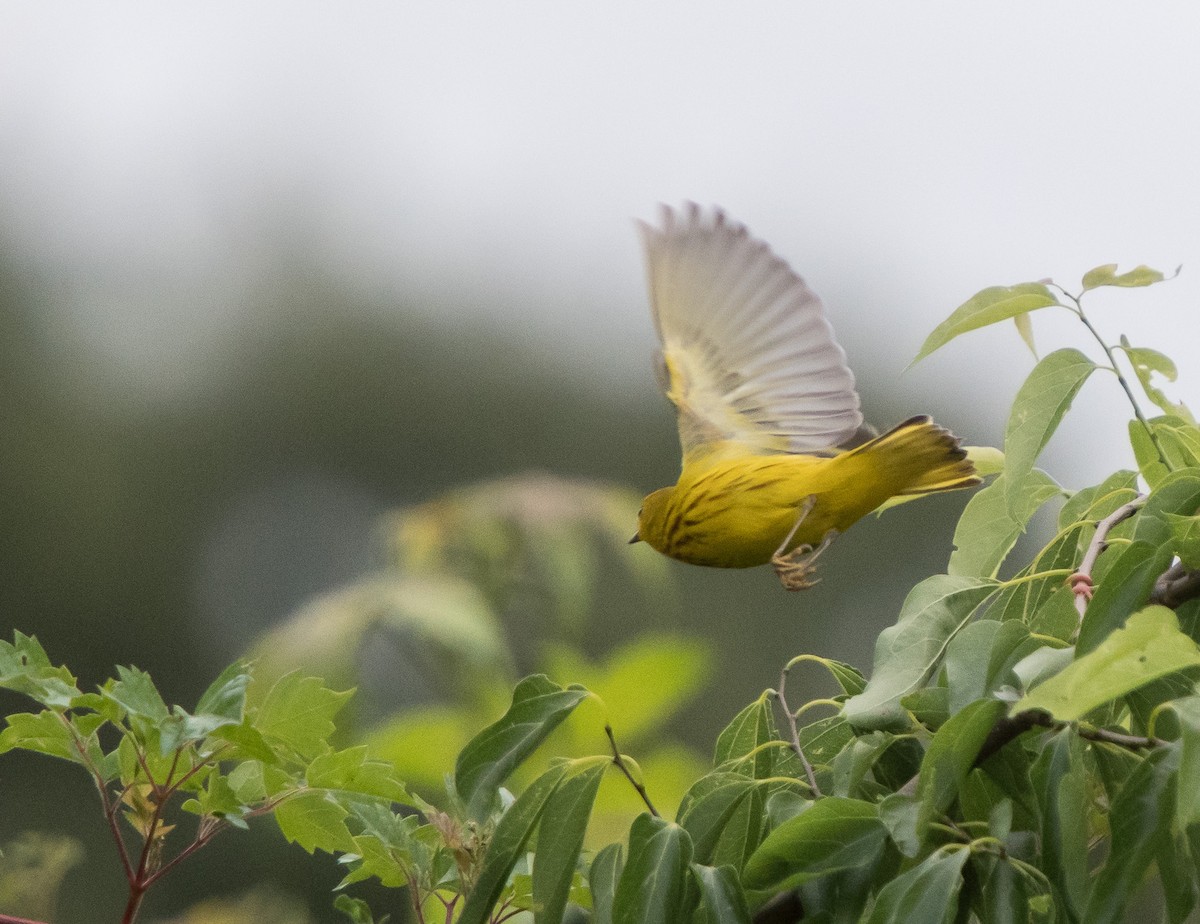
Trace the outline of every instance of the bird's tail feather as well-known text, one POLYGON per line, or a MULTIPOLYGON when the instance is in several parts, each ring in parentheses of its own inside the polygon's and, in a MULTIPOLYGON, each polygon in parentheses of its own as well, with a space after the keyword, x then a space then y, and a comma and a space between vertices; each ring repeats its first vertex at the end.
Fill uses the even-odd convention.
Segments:
POLYGON ((895 493, 902 495, 919 495, 970 487, 980 483, 981 479, 956 438, 951 432, 937 425, 927 416, 917 416, 907 420, 880 436, 854 449, 854 453, 870 453, 895 474, 907 476, 897 480, 906 487, 895 493))

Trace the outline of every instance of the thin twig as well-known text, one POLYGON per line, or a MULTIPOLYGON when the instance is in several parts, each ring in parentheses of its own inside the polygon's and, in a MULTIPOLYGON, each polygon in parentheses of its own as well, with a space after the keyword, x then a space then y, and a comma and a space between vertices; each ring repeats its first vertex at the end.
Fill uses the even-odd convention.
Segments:
POLYGON ((614 763, 622 772, 637 792, 653 817, 661 817, 651 801, 644 785, 633 776, 620 752, 616 742, 613 730, 610 724, 605 724, 605 731, 612 749, 614 763))
POLYGON ((1087 605, 1092 596, 1094 585, 1092 578, 1092 573, 1099 556, 1107 546, 1107 539, 1110 532, 1115 526, 1134 515, 1146 502, 1147 496, 1140 495, 1133 500, 1123 505, 1098 522, 1093 536, 1077 571, 1068 578, 1068 583, 1073 590, 1075 606, 1081 623, 1086 613, 1087 605))
POLYGON ((0 914, 0 924, 44 924, 44 922, 35 921, 35 920, 0 914))
POLYGON ((814 798, 820 798, 822 794, 816 780, 814 771, 804 752, 799 739, 798 729, 795 716, 790 708, 785 697, 786 682, 791 664, 782 669, 779 688, 775 694, 787 720, 791 736, 791 747, 799 759, 803 768, 812 794, 814 798))

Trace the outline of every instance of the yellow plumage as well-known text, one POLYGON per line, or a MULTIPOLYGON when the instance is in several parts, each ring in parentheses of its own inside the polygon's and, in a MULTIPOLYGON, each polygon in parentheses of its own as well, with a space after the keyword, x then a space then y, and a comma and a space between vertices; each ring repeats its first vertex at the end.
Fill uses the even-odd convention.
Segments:
POLYGON ((677 407, 684 465, 676 485, 653 492, 644 501, 635 538, 680 561, 715 567, 748 567, 772 562, 789 590, 808 586, 813 552, 890 498, 969 487, 980 481, 954 436, 925 417, 914 417, 876 439, 864 428, 853 378, 816 296, 780 259, 717 211, 710 220, 691 204, 682 215, 665 209, 663 230, 644 226, 654 318, 663 349, 661 365, 666 393, 677 407))

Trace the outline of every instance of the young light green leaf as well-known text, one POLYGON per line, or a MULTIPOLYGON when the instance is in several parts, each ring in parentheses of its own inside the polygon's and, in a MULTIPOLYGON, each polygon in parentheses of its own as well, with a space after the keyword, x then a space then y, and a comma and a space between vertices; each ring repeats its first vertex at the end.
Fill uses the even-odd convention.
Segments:
POLYGON ((981 699, 970 704, 950 717, 935 734, 926 751, 918 778, 917 796, 920 801, 920 810, 917 822, 917 834, 922 837, 929 824, 949 808, 956 798, 963 783, 972 768, 982 746, 989 733, 1006 710, 1005 704, 995 699, 981 699))
POLYGON ((613 924, 613 909, 617 887, 623 868, 623 847, 618 842, 607 846, 598 852, 592 862, 588 878, 592 896, 593 924, 613 924))
POLYGON ((532 876, 532 891, 535 924, 561 924, 597 791, 605 772, 613 764, 610 756, 573 761, 569 773, 548 800, 539 824, 538 845, 532 876))
POLYGON ((1163 281, 1165 277, 1162 272, 1140 265, 1122 274, 1117 274, 1118 264, 1106 264, 1095 268, 1085 273, 1082 279, 1083 290, 1086 291, 1103 286, 1130 287, 1142 287, 1163 281))
POLYGON ((730 866, 714 867, 691 863, 691 871, 699 887, 701 898, 701 905, 696 924, 751 924, 749 909, 735 870, 730 866))
POLYGON ((81 756, 75 747, 73 738, 64 718, 56 711, 49 709, 37 714, 23 713, 10 714, 6 719, 7 725, 0 734, 0 754, 18 748, 65 759, 77 763, 81 762, 81 756))
POLYGON ((912 924, 917 921, 926 924, 949 924, 956 919, 958 911, 958 896, 962 886, 962 869, 971 852, 965 848, 944 847, 933 853, 916 866, 893 879, 881 889, 866 924, 912 924))
POLYGON ((1094 650, 1079 657, 1063 671, 1034 688, 1012 707, 1014 713, 1033 709, 1044 710, 1063 722, 1077 720, 1095 708, 1113 700, 1153 680, 1186 668, 1200 665, 1200 646, 1180 630, 1175 613, 1163 606, 1150 606, 1131 615, 1123 628, 1118 629, 1098 644, 1094 650))
POLYGON ((1159 447, 1151 437, 1150 433, 1140 420, 1134 419, 1129 421, 1128 428, 1130 443, 1140 473, 1152 491, 1171 474, 1171 469, 1163 460, 1159 447))
POLYGON ((1024 506, 1022 493, 1038 456, 1053 434, 1080 388, 1097 366, 1086 356, 1076 349, 1061 349, 1048 355, 1037 364, 1019 390, 1013 404, 1005 435, 1006 479, 1006 498, 1010 512, 1014 516, 1024 506))
POLYGON ((489 919, 492 911, 533 830, 540 819, 547 804, 569 771, 569 764, 564 762, 555 765, 545 772, 507 809, 497 825, 488 846, 484 861, 475 884, 469 895, 457 924, 485 924, 489 919))
POLYGON ((843 708, 843 717, 859 729, 902 730, 908 722, 899 700, 921 685, 939 664, 949 641, 968 621, 977 608, 995 591, 997 584, 993 580, 964 576, 935 575, 919 583, 906 598, 897 624, 883 631, 876 642, 873 673, 864 692, 847 700, 843 708))
POLYGON ((839 870, 855 868, 865 863, 886 836, 886 829, 880 821, 877 806, 863 800, 829 797, 817 801, 800 814, 786 821, 770 832, 748 860, 743 871, 743 881, 749 889, 781 890, 839 870))
POLYGON ((353 691, 336 692, 325 687, 320 678, 302 677, 295 671, 279 678, 267 694, 253 719, 253 727, 265 738, 284 744, 303 756, 310 757, 324 751, 328 739, 336 729, 332 719, 353 695, 353 691))
POLYGON ((1014 504, 1010 506, 1006 474, 1001 474, 991 483, 971 497, 960 518, 954 534, 954 549, 947 568, 949 574, 995 578, 1001 565, 1034 514, 1048 500, 1063 493, 1062 488, 1044 472, 1034 469, 1027 475, 1014 504))
POLYGON ((396 778, 392 765, 384 762, 368 760, 368 749, 365 745, 338 751, 332 751, 315 757, 307 768, 306 779, 311 788, 364 795, 392 802, 411 804, 411 798, 400 781, 396 778))
POLYGON ((1160 375, 1168 382, 1175 383, 1178 373, 1174 361, 1161 352, 1147 348, 1134 348, 1123 334, 1120 341, 1120 347, 1129 359, 1137 378, 1148 398, 1166 414, 1177 415, 1195 427, 1195 421, 1190 412, 1184 405, 1171 402, 1152 380, 1155 374, 1160 375))
POLYGON ((276 806, 274 813, 277 824, 286 839, 297 844, 311 855, 317 849, 330 853, 338 852, 353 853, 355 849, 354 841, 345 821, 349 811, 323 792, 303 791, 284 800, 276 806))
POLYGON ((618 884, 614 907, 614 924, 671 924, 689 919, 691 911, 684 903, 692 854, 691 840, 683 827, 643 813, 633 822, 629 840, 629 857, 618 884))
POLYGON ((466 803, 470 818, 483 820, 496 802, 498 789, 508 777, 589 694, 585 688, 575 685, 564 688, 552 682, 544 675, 533 675, 521 681, 515 688, 511 705, 501 718, 477 734, 459 754, 455 771, 455 784, 458 794, 466 803))
POLYGON ((1029 349, 1035 360, 1039 359, 1034 338, 1030 315, 1027 311, 1014 316, 1013 319, 1018 332, 1029 349))
POLYGON ((1040 283, 1023 283, 1008 287, 997 286, 984 289, 961 305, 929 335, 913 362, 919 361, 961 334, 1042 308, 1057 305, 1057 300, 1046 286, 1040 283))
POLYGON ((7 688, 31 697, 44 706, 61 710, 72 704, 73 699, 80 695, 75 679, 66 668, 54 666, 36 638, 16 631, 12 645, 0 640, 0 688, 7 688))
POLYGON ((1172 819, 1175 807, 1175 781, 1179 752, 1172 748, 1151 753, 1133 772, 1113 802, 1110 815, 1111 847, 1109 858, 1097 879, 1082 919, 1091 924, 1115 924, 1125 919, 1125 911, 1147 869, 1165 843, 1170 844, 1172 819))

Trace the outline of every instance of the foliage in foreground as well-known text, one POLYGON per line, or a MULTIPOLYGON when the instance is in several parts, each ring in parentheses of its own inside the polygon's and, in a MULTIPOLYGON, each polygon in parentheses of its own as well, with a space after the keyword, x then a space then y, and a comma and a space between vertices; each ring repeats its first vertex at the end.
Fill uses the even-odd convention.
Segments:
MULTIPOLYGON (((1172 362, 1156 351, 1103 341, 1075 296, 1041 283, 986 289, 963 305, 928 338, 921 357, 966 331, 1013 318, 1032 347, 1028 312, 1053 306, 1073 312, 1101 346, 1104 363, 1067 348, 1041 358, 1016 398, 1006 435, 1003 468, 965 507, 947 570, 912 589, 895 625, 880 635, 869 680, 849 665, 810 655, 792 659, 779 682, 738 714, 717 740, 712 767, 693 781, 672 821, 658 815, 654 781, 616 746, 621 733, 597 722, 595 754, 543 761, 540 749, 569 716, 597 698, 585 688, 534 675, 518 683, 505 714, 462 747, 442 798, 411 795, 390 763, 374 759, 366 748, 332 745, 333 719, 350 695, 292 673, 247 697, 254 671, 237 663, 215 681, 194 709, 168 708, 146 675, 130 668, 89 694, 22 634, 0 646, 0 684, 34 698, 42 711, 9 716, 0 749, 24 748, 75 762, 92 776, 130 882, 130 922, 146 889, 219 833, 270 813, 288 841, 339 857, 346 887, 370 878, 402 890, 390 911, 424 921, 637 924, 644 922, 1116 922, 1153 892, 1164 919, 1181 923, 1198 906, 1200 883, 1200 433, 1186 408, 1168 401, 1151 376, 1175 377, 1172 362), (1034 465, 1082 385, 1095 372, 1114 374, 1135 407, 1129 433, 1139 471, 1118 471, 1097 486, 1069 492, 1034 465), (625 781, 644 803, 622 840, 592 852, 586 836, 604 777, 625 781), (1060 497, 1056 535, 1026 563, 1007 559, 1036 510, 1060 497), (835 695, 801 705, 787 702, 788 673, 812 667, 829 672, 835 695), (1134 381, 1162 414, 1148 419, 1134 398, 1134 381), (531 772, 515 797, 507 787, 520 766, 531 772)), ((1124 275, 1104 266, 1085 275, 1082 288, 1149 285, 1163 277, 1142 267, 1124 275)), ((373 912, 347 893, 336 904, 352 921, 369 924, 373 912)))

